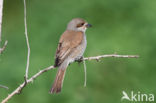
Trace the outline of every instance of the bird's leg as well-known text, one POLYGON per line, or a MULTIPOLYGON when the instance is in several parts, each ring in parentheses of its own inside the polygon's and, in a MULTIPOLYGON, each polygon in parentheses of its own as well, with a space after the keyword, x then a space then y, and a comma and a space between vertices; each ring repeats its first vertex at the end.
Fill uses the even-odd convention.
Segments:
MULTIPOLYGON (((83 63, 83 56, 79 57, 81 58, 75 59, 74 63, 75 62, 78 62, 79 65, 82 61, 83 63)), ((70 65, 72 63, 69 63, 69 67, 70 65)))
POLYGON ((74 61, 77 62, 80 64, 83 60, 83 56, 82 56, 78 59, 74 61))

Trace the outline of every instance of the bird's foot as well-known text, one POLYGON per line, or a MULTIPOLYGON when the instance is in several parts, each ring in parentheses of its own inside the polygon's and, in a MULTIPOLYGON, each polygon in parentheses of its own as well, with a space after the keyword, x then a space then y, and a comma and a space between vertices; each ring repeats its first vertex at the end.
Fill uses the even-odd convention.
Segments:
POLYGON ((78 58, 80 59, 78 59, 74 61, 79 63, 79 64, 83 61, 83 57, 78 58))

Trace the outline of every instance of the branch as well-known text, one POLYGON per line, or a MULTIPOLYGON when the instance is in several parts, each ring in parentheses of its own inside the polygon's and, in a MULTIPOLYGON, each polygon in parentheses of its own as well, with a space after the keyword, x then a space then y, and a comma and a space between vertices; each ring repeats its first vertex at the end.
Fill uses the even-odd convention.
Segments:
MULTIPOLYGON (((21 90, 26 86, 24 81, 20 86, 16 88, 13 92, 6 97, 1 103, 5 103, 10 99, 16 94, 17 94, 21 93, 21 90)), ((50 70, 56 68, 54 66, 50 66, 40 71, 34 75, 29 79, 27 80, 27 84, 31 82, 34 82, 32 81, 43 73, 50 70)))
POLYGON ((0 48, 0 54, 2 54, 5 49, 7 45, 8 41, 5 41, 5 42, 2 48, 0 48))
MULTIPOLYGON (((2 22, 3 10, 3 0, 0 0, 0 44, 1 44, 1 40, 2 41, 1 39, 2 31, 2 22)), ((0 54, 4 51, 8 42, 6 40, 5 43, 3 47, 1 48, 0 49, 0 54)), ((1 46, 1 45, 0 45, 0 46, 1 46)))
POLYGON ((0 0, 0 43, 1 41, 1 35, 2 25, 2 21, 3 9, 3 0, 0 0))
POLYGON ((9 88, 7 86, 1 85, 0 84, 0 88, 3 88, 8 90, 9 88))
POLYGON ((103 55, 91 57, 84 58, 84 60, 97 60, 98 61, 102 58, 112 57, 119 58, 138 58, 140 56, 136 55, 121 55, 113 54, 109 54, 107 55, 103 55))
MULTIPOLYGON (((87 69, 86 64, 84 59, 83 59, 84 71, 84 87, 86 87, 87 77, 87 69)), ((84 58, 84 57, 83 56, 83 58, 84 58)))
POLYGON ((25 80, 25 84, 27 81, 28 77, 29 65, 30 51, 30 47, 28 38, 27 27, 26 14, 26 0, 24 0, 24 18, 25 30, 25 34, 27 46, 28 50, 27 59, 27 63, 26 67, 25 78, 24 76, 25 80))
MULTIPOLYGON (((83 60, 86 60, 84 61, 89 60, 101 60, 99 59, 109 57, 124 58, 137 58, 140 56, 136 55, 123 55, 112 54, 108 55, 103 55, 92 57, 83 58, 83 60)), ((5 103, 15 95, 22 92, 20 91, 26 86, 24 81, 20 86, 15 89, 15 90, 4 99, 3 99, 1 103, 5 103)), ((56 69, 55 68, 54 66, 50 66, 40 71, 34 75, 29 79, 27 80, 27 84, 31 82, 33 82, 33 80, 37 78, 39 76, 45 72, 46 72, 52 69, 56 69)))
POLYGON ((25 30, 25 34, 27 46, 28 51, 27 56, 27 61, 25 73, 24 79, 24 83, 23 83, 22 88, 19 88, 21 89, 17 92, 20 93, 27 84, 28 82, 28 77, 29 65, 30 61, 29 63, 30 59, 30 46, 28 38, 27 27, 26 14, 26 0, 24 0, 24 22, 25 30))

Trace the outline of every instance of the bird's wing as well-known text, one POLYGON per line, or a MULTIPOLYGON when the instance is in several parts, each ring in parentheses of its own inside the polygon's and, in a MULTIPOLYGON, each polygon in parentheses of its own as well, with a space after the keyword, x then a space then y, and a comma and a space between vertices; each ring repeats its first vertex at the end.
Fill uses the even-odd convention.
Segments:
POLYGON ((76 47, 80 45, 83 39, 83 34, 82 32, 74 31, 70 31, 68 30, 64 32, 61 37, 58 45, 55 57, 55 66, 59 66, 71 53, 74 49, 76 47))

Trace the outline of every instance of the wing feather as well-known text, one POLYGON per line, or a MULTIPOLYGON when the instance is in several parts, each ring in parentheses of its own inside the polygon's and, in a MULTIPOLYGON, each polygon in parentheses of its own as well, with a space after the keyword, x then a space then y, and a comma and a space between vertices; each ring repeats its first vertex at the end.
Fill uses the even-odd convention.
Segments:
POLYGON ((59 42, 55 57, 55 66, 59 66, 71 53, 74 49, 76 47, 80 45, 83 39, 83 34, 82 32, 74 31, 70 31, 68 30, 64 32, 61 37, 59 42))

